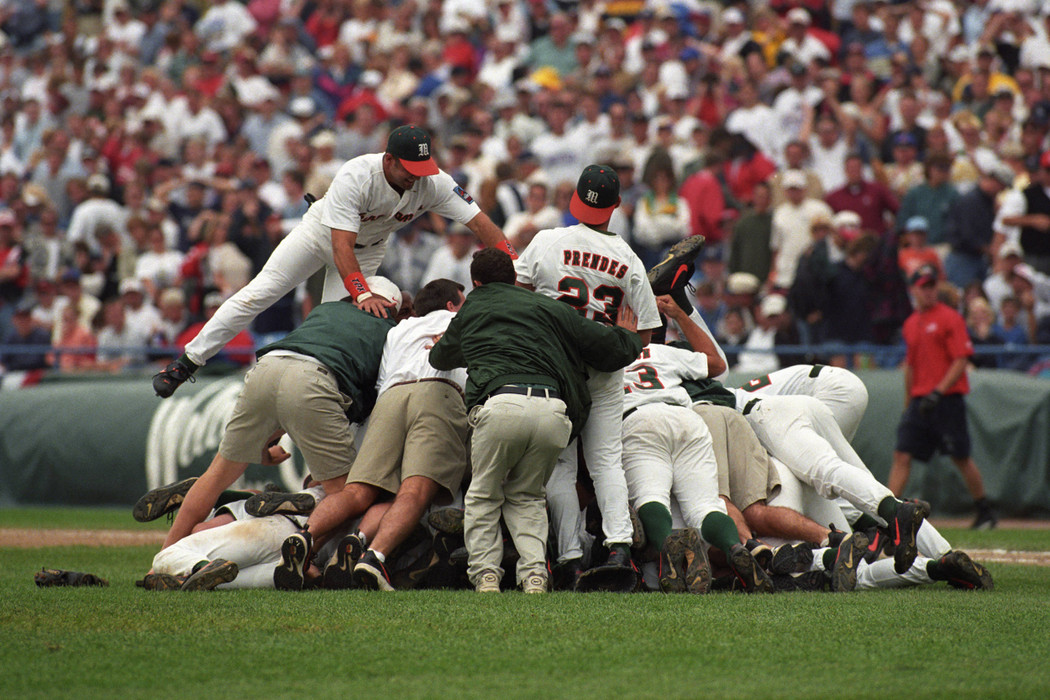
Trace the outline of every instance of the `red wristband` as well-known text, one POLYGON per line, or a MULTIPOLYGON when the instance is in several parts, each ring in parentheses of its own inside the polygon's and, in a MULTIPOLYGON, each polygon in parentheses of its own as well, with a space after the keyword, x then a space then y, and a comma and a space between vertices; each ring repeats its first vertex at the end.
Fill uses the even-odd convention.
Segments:
POLYGON ((505 252, 510 256, 512 260, 516 260, 518 256, 515 250, 509 241, 503 240, 496 247, 503 250, 505 252))
POLYGON ((370 292, 369 288, 362 273, 360 272, 353 272, 344 277, 343 282, 345 287, 355 301, 363 294, 370 292))

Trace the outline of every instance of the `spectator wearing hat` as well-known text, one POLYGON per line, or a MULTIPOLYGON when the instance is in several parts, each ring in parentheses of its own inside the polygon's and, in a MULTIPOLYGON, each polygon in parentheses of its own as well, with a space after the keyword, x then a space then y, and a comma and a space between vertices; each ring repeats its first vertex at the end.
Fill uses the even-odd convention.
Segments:
POLYGON ((909 283, 915 302, 915 311, 904 324, 903 334, 907 347, 904 369, 906 395, 908 403, 898 428, 897 441, 887 485, 896 497, 902 495, 907 486, 913 457, 927 462, 937 451, 947 454, 958 469, 975 503, 978 515, 972 527, 984 529, 995 528, 998 518, 986 495, 982 477, 972 458, 964 398, 969 391, 967 364, 974 351, 964 321, 958 312, 937 300, 937 271, 931 267, 922 267, 911 276, 909 283))
POLYGON ((128 216, 126 209, 109 197, 109 182, 106 176, 101 174, 94 174, 87 179, 88 198, 74 208, 67 232, 67 239, 72 245, 83 241, 93 253, 101 253, 101 247, 98 237, 100 229, 105 226, 117 231, 118 235, 123 238, 126 236, 126 223, 128 216))
MULTIPOLYGON (((996 320, 996 314, 986 299, 981 296, 974 296, 966 303, 965 314, 966 325, 970 340, 974 347, 1003 346, 1006 340, 995 330, 996 320)), ((975 353, 969 362, 973 367, 995 369, 1002 367, 1001 356, 994 354, 975 353)))
POLYGON ((1050 344, 1050 277, 1036 270, 1026 263, 1019 263, 1011 269, 1010 284, 1015 296, 1019 301, 1028 318, 1029 335, 1036 344, 1050 344))
POLYGON ((946 155, 929 155, 923 165, 925 180, 907 190, 901 201, 901 206, 897 214, 897 221, 902 224, 917 216, 923 217, 927 225, 927 240, 929 244, 936 246, 947 243, 944 231, 945 221, 949 211, 958 199, 960 195, 950 181, 951 158, 946 155))
MULTIPOLYGON (((983 281, 982 288, 986 297, 994 309, 1000 309, 1004 300, 1014 294, 1011 282, 1013 268, 1023 262, 1023 253, 1018 242, 1011 240, 1006 240, 999 245, 994 259, 992 272, 983 281)), ((1027 329, 1027 320, 1023 324, 1027 329)))
POLYGON ((772 292, 761 300, 756 309, 756 324, 749 334, 741 349, 737 364, 733 369, 745 376, 760 376, 775 371, 783 366, 798 364, 788 357, 781 358, 774 352, 776 345, 798 345, 798 338, 785 296, 772 292))
POLYGON ((1023 319, 1027 318, 1023 313, 1021 302, 1016 297, 1008 296, 1002 300, 996 322, 993 327, 993 332, 1002 339, 1007 348, 1016 352, 1004 353, 999 359, 999 366, 1005 369, 1010 369, 1018 371, 1027 371, 1036 359, 1028 353, 1020 353, 1015 351, 1033 342, 1029 327, 1023 319))
POLYGON ((742 10, 737 7, 730 7, 721 13, 722 31, 723 35, 718 54, 720 61, 724 64, 729 60, 735 57, 742 57, 747 51, 761 51, 760 47, 753 37, 751 31, 747 28, 746 19, 742 10))
POLYGON ((809 152, 809 148, 805 141, 799 140, 792 140, 785 145, 783 155, 785 162, 786 168, 773 174, 768 181, 772 188, 773 207, 778 206, 785 201, 786 196, 782 182, 783 173, 787 170, 797 170, 803 172, 807 181, 805 192, 808 198, 823 200, 825 192, 821 178, 815 170, 809 167, 807 163, 809 152))
MULTIPOLYGON (((867 264, 879 247, 879 239, 872 234, 862 234, 846 242, 845 257, 833 266, 827 288, 827 303, 824 313, 824 333, 826 342, 851 346, 873 342, 871 321, 875 290, 866 273, 867 264)), ((853 368, 860 366, 861 360, 859 353, 848 353, 833 354, 828 363, 834 366, 853 368)))
POLYGON ((860 216, 862 228, 880 235, 885 234, 890 228, 892 220, 899 208, 899 200, 885 185, 865 179, 864 162, 860 154, 852 153, 846 157, 845 166, 846 184, 840 188, 829 192, 825 201, 835 212, 844 211, 854 211, 860 216))
POLYGON ((806 177, 802 171, 790 170, 783 173, 782 181, 786 194, 786 201, 773 211, 770 247, 773 253, 770 280, 773 286, 787 291, 793 283, 798 262, 802 254, 812 243, 812 227, 814 220, 822 216, 829 219, 833 215, 831 209, 825 202, 806 197, 806 177))
POLYGON ((131 327, 138 336, 149 339, 155 334, 161 322, 161 314, 157 307, 152 303, 152 296, 143 281, 134 277, 128 277, 120 282, 119 289, 120 298, 124 302, 126 323, 131 327))
POLYGON ((5 330, 0 338, 0 346, 22 347, 25 351, 15 350, 7 350, 0 353, 0 369, 8 371, 26 371, 46 368, 50 366, 47 351, 51 342, 49 334, 34 323, 32 317, 33 300, 27 298, 20 301, 15 307, 11 319, 11 327, 5 330))
POLYGON ((894 138, 893 155, 893 161, 885 164, 877 160, 873 161, 873 169, 876 180, 887 186, 898 198, 903 197, 906 192, 923 182, 924 177, 923 164, 917 159, 918 153, 918 146, 915 137, 909 133, 900 133, 894 138))
POLYGON ((1040 156, 1039 168, 1030 185, 1022 191, 1020 198, 1015 197, 1004 200, 1000 211, 1001 223, 1006 226, 1015 226, 1020 228, 1019 242, 1023 251, 1025 262, 1041 272, 1050 274, 1050 197, 1045 193, 1050 184, 1050 150, 1040 156))
POLYGON ((811 223, 811 235, 813 242, 800 256, 793 283, 787 296, 789 308, 798 320, 803 341, 810 344, 822 343, 825 339, 825 315, 829 302, 829 286, 837 264, 844 261, 848 244, 860 235, 858 218, 854 212, 841 212, 833 217, 825 213, 818 214, 811 223))
POLYGON ((830 62, 832 57, 831 50, 810 32, 812 22, 809 12, 805 9, 798 6, 788 11, 786 17, 788 25, 786 38, 780 46, 780 51, 788 54, 796 61, 808 67, 813 61, 830 62))
MULTIPOLYGON (((818 175, 824 194, 833 191, 846 184, 845 163, 851 152, 860 153, 852 150, 853 139, 844 132, 835 117, 830 114, 820 114, 815 117, 812 134, 803 133, 801 139, 807 146, 807 159, 813 172, 818 175)), ((790 156, 785 149, 785 160, 790 156)))
POLYGON ((725 327, 729 320, 729 315, 733 312, 737 313, 742 323, 742 336, 745 337, 753 329, 755 324, 753 310, 756 303, 761 286, 761 281, 755 276, 747 272, 737 272, 729 275, 726 281, 724 293, 724 299, 727 309, 725 316, 716 329, 716 335, 723 337, 734 332, 725 327))
POLYGON ((931 265, 937 269, 939 274, 939 279, 944 279, 944 274, 940 256, 934 248, 928 244, 929 223, 925 217, 916 215, 908 218, 903 225, 898 240, 898 264, 904 277, 907 278, 922 265, 931 265))
POLYGON ((230 0, 215 0, 194 26, 194 31, 204 43, 208 51, 223 52, 232 49, 239 44, 249 35, 257 29, 258 24, 244 4, 230 0))
MULTIPOLYGON (((772 104, 772 110, 776 113, 778 121, 777 130, 784 145, 801 138, 804 124, 813 119, 813 111, 824 98, 824 92, 811 81, 809 70, 806 65, 799 62, 792 61, 788 66, 790 81, 789 85, 778 93, 772 104)), ((773 154, 779 164, 784 164, 785 156, 780 152, 773 154)), ((797 167, 789 164, 788 167, 797 167)))
POLYGON ((997 200, 1001 192, 1009 188, 1013 180, 1012 171, 1002 163, 997 163, 991 169, 980 176, 976 187, 957 199, 948 210, 944 224, 944 241, 950 249, 945 259, 945 267, 948 279, 957 286, 964 287, 974 281, 982 280, 987 276, 996 217, 997 200))
POLYGON ((769 183, 763 182, 756 185, 753 192, 752 203, 733 224, 728 261, 728 273, 747 272, 761 280, 768 279, 771 267, 772 255, 770 244, 772 228, 773 210, 771 189, 769 183))

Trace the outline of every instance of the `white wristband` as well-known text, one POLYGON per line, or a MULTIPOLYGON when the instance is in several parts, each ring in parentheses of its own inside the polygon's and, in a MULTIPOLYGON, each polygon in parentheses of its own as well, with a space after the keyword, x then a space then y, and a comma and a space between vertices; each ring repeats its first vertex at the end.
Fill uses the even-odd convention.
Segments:
POLYGON ((375 295, 370 291, 366 291, 358 296, 355 300, 355 303, 360 303, 368 299, 373 297, 375 295))

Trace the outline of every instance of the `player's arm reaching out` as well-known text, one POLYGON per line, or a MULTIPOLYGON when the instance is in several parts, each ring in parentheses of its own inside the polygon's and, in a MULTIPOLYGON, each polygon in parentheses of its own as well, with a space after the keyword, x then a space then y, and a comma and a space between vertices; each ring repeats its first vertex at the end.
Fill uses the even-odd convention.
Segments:
POLYGON ((388 318, 387 308, 393 308, 395 304, 380 297, 374 296, 368 288, 354 252, 354 246, 357 240, 357 233, 339 229, 331 228, 333 258, 340 275, 348 292, 354 300, 354 304, 359 308, 378 317, 388 318))
POLYGON ((509 254, 512 259, 517 259, 517 253, 507 240, 502 230, 484 212, 480 212, 465 224, 486 247, 496 248, 509 254))
POLYGON ((656 296, 657 306, 660 312, 675 321, 694 351, 706 354, 708 361, 708 376, 714 377, 726 371, 727 367, 725 362, 718 351, 715 341, 695 323, 683 309, 668 295, 656 296))

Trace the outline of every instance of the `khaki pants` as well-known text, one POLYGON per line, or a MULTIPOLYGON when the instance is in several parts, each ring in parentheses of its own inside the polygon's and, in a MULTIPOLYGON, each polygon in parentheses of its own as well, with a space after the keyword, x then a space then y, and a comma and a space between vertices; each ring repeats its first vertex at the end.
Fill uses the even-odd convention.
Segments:
POLYGON ((502 579, 503 548, 499 521, 501 512, 519 555, 516 576, 518 583, 533 573, 546 575, 545 547, 548 533, 544 486, 553 469, 560 452, 568 443, 571 427, 563 400, 502 393, 471 409, 470 422, 474 430, 471 445, 472 480, 465 498, 465 539, 468 552, 468 576, 474 584, 484 571, 495 571, 502 579))
POLYGON ((710 432, 718 471, 719 495, 725 496, 741 511, 759 501, 764 501, 774 497, 779 493, 781 485, 777 470, 773 467, 769 456, 748 423, 746 418, 733 408, 709 404, 694 404, 693 409, 703 420, 710 432))

